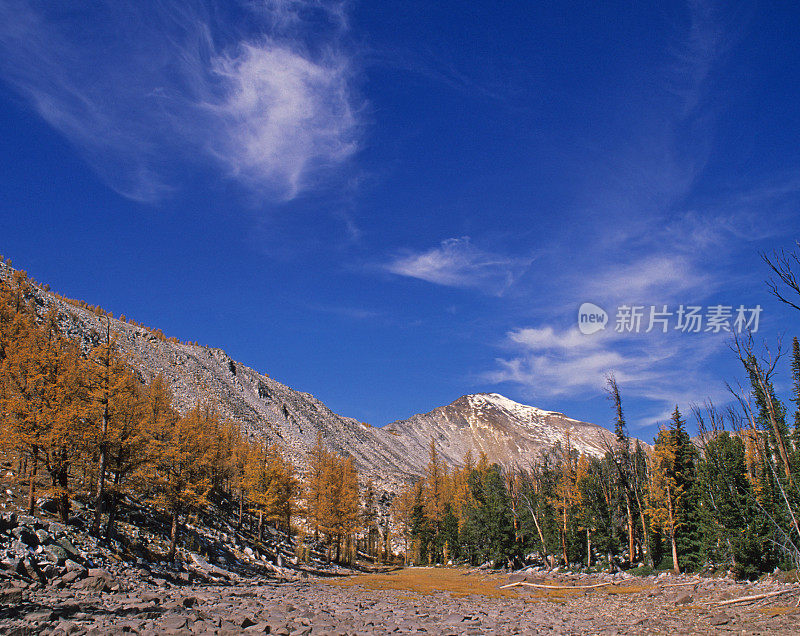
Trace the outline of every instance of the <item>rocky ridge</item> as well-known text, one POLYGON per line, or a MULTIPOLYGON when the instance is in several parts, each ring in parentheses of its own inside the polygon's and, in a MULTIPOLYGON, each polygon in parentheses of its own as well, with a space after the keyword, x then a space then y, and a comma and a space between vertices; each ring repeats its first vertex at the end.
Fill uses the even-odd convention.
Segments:
MULTIPOLYGON (((108 327, 143 381, 148 381, 160 374, 171 389, 176 407, 183 413, 199 401, 210 400, 224 417, 234 420, 250 435, 261 437, 282 447, 296 466, 302 467, 319 434, 328 449, 344 455, 352 455, 361 474, 374 480, 386 496, 423 473, 429 457, 429 441, 433 438, 445 462, 458 466, 470 449, 476 458, 485 451, 490 461, 525 465, 535 460, 541 451, 556 442, 564 443, 568 436, 571 447, 591 455, 602 456, 612 435, 602 427, 570 418, 564 415, 517 403, 497 394, 482 394, 462 396, 449 405, 379 428, 335 413, 313 395, 293 389, 231 358, 222 349, 191 344, 161 337, 147 328, 99 314, 66 301, 40 287, 34 287, 34 299, 43 312, 52 306, 57 308, 62 331, 82 343, 85 351, 98 344, 108 327)), ((9 276, 10 269, 0 263, 0 275, 9 276)))

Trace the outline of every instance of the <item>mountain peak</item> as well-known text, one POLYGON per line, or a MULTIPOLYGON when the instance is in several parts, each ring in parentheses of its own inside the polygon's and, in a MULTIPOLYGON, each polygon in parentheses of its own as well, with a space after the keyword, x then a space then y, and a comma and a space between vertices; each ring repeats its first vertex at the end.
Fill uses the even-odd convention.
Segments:
POLYGON ((502 409, 514 414, 521 415, 528 413, 537 413, 560 416, 571 420, 560 412, 550 411, 533 406, 517 402, 498 393, 478 393, 462 396, 472 408, 480 408, 490 406, 502 409))
MULTIPOLYGON (((541 451, 569 438, 570 448, 595 456, 603 455, 613 435, 602 427, 568 418, 562 414, 519 403, 495 392, 463 395, 452 403, 381 428, 374 428, 335 413, 310 394, 295 390, 230 358, 222 349, 185 344, 132 322, 112 319, 106 323, 103 311, 79 301, 71 301, 35 285, 33 292, 42 311, 55 306, 59 312, 59 323, 65 334, 79 341, 86 351, 96 344, 97 336, 109 324, 137 377, 146 381, 160 375, 166 381, 177 409, 185 413, 199 401, 213 400, 221 416, 236 422, 245 433, 282 446, 287 457, 300 467, 321 433, 328 450, 353 457, 359 470, 372 476, 387 490, 396 490, 402 484, 424 473, 432 438, 444 461, 459 466, 468 451, 476 457, 483 451, 492 462, 526 465, 537 460, 541 451)), ((0 273, 7 275, 11 268, 0 264, 0 273)))
POLYGON ((570 418, 562 414, 519 403, 497 393, 476 393, 462 396, 450 404, 390 425, 392 430, 403 437, 410 447, 419 446, 411 454, 427 454, 430 440, 435 440, 437 451, 450 464, 460 464, 468 451, 475 456, 484 452, 490 460, 509 465, 526 465, 536 461, 540 453, 558 443, 564 444, 568 438, 571 449, 597 458, 604 455, 614 436, 604 427, 570 418))

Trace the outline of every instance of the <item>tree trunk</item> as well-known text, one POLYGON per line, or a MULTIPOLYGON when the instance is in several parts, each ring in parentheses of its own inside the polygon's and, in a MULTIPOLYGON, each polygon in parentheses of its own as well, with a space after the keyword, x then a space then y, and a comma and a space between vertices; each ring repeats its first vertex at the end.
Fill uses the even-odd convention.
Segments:
POLYGON ((628 550, 630 563, 633 564, 635 557, 635 544, 634 521, 630 495, 627 491, 625 497, 627 517, 628 527, 628 550))
POLYGON ((34 515, 35 499, 35 485, 38 465, 38 447, 33 447, 31 467, 29 474, 28 507, 27 505, 29 515, 34 515))
POLYGON ((263 510, 259 510, 258 525, 258 531, 257 529, 258 535, 258 540, 261 541, 263 540, 263 510))
POLYGON ((732 544, 730 540, 730 538, 726 538, 726 542, 728 547, 728 553, 730 554, 732 566, 736 567, 737 566, 737 562, 735 556, 735 555, 732 544))
POLYGON ((107 439, 109 423, 109 402, 111 389, 110 385, 111 381, 111 353, 110 320, 107 316, 106 321, 106 341, 105 358, 103 362, 105 368, 103 382, 103 396, 102 400, 103 410, 101 428, 100 453, 98 466, 97 487, 94 518, 92 528, 92 533, 99 534, 100 528, 101 516, 103 512, 105 495, 105 477, 107 461, 107 439))
POLYGON ((643 529, 643 540, 642 549, 644 562, 650 566, 654 566, 652 559, 649 540, 648 524, 647 525, 644 513, 644 507, 642 503, 638 487, 637 486, 636 497, 637 503, 639 510, 640 521, 643 529))
POLYGON ((564 563, 567 567, 569 563, 567 551, 567 544, 566 540, 567 534, 567 513, 566 498, 563 503, 562 534, 562 554, 564 563))
POLYGON ((591 542, 590 529, 588 528, 586 529, 587 545, 587 567, 591 567, 592 561, 592 554, 591 550, 592 546, 591 542))
POLYGON ((69 494, 67 489, 68 483, 68 472, 66 468, 61 468, 58 472, 58 480, 61 493, 59 499, 59 509, 61 520, 64 524, 67 524, 69 518, 70 506, 69 494))
POLYGON ((106 387, 106 395, 104 399, 100 451, 98 466, 98 471, 94 517, 92 528, 93 533, 98 534, 100 530, 101 516, 104 511, 105 487, 105 479, 107 459, 107 449, 106 440, 108 429, 109 412, 108 405, 108 390, 106 387))
POLYGON ((672 497, 671 489, 668 487, 666 488, 667 494, 667 498, 670 530, 672 555, 673 561, 673 569, 675 574, 680 574, 680 569, 678 559, 678 554, 676 541, 675 522, 672 497))
POLYGON ((113 535, 115 520, 120 498, 120 473, 117 469, 114 476, 114 488, 108 502, 108 518, 105 531, 106 540, 110 541, 113 535))
POLYGON ((640 507, 640 519, 643 529, 643 542, 642 546, 644 561, 647 565, 654 566, 651 554, 649 533, 644 513, 640 507))
POLYGON ((168 559, 171 562, 175 560, 179 530, 179 510, 177 507, 173 509, 170 536, 171 541, 168 559))
POLYGON ((545 561, 549 563, 549 553, 543 533, 536 514, 530 509, 531 514, 541 542, 544 555, 545 561))
POLYGON ((118 497, 115 492, 111 497, 108 513, 108 518, 105 530, 105 537, 107 541, 110 541, 113 537, 114 528, 118 503, 118 497))
POLYGON ((239 493, 239 508, 238 515, 237 530, 241 530, 243 520, 244 504, 244 490, 240 488, 239 493))

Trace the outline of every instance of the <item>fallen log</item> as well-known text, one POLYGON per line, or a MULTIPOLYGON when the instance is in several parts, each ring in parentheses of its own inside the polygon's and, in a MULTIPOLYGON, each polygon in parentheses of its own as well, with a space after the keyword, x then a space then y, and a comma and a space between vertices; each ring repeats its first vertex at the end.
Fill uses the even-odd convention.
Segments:
POLYGON ((661 586, 663 587, 680 587, 685 586, 696 585, 701 582, 698 580, 699 581, 686 582, 670 584, 665 584, 661 586))
POLYGON ((503 589, 518 586, 523 586, 544 589, 556 589, 560 590, 575 589, 591 589, 606 586, 618 585, 618 582, 601 583, 583 586, 561 585, 551 585, 530 583, 525 581, 519 581, 511 583, 502 586, 498 589, 503 589))
POLYGON ((785 590, 775 591, 772 592, 730 599, 714 603, 716 606, 725 606, 741 602, 757 601, 758 600, 774 597, 789 593, 800 591, 797 589, 789 589, 785 590))

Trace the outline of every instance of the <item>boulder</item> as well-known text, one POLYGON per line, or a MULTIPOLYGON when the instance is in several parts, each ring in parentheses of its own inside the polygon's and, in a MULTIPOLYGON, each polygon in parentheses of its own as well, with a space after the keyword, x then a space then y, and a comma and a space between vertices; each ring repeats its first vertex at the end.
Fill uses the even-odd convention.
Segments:
POLYGON ((170 631, 179 630, 183 630, 187 625, 187 617, 173 615, 167 617, 163 622, 163 628, 170 631))
POLYGON ((51 563, 45 562, 42 566, 42 571, 45 576, 48 580, 57 577, 58 571, 55 565, 51 563))
POLYGON ((69 556, 73 561, 81 561, 83 557, 80 552, 71 542, 66 536, 60 538, 55 542, 63 549, 64 549, 69 556))
POLYGON ((715 626, 720 626, 725 625, 731 622, 731 618, 727 613, 721 612, 710 617, 709 620, 710 625, 715 626))
POLYGON ((39 508, 44 511, 54 515, 59 512, 59 501, 52 499, 47 499, 39 502, 39 508))
POLYGON ((112 580, 113 576, 107 571, 101 568, 90 568, 87 573, 88 577, 93 578, 98 578, 96 577, 104 578, 108 580, 112 580))
POLYGON ((111 590, 110 581, 103 577, 89 577, 77 583, 76 588, 87 591, 97 593, 111 590))
POLYGON ((17 524, 21 526, 28 526, 31 528, 36 528, 39 524, 39 520, 32 516, 28 515, 19 515, 17 518, 17 524))
POLYGON ((43 610, 34 612, 30 612, 25 615, 25 619, 29 622, 40 624, 48 623, 54 620, 58 616, 51 610, 47 609, 43 610))
POLYGON ((18 539, 14 539, 11 543, 9 547, 11 552, 19 558, 23 557, 29 553, 29 549, 27 545, 18 539))
POLYGON ((61 578, 61 582, 65 585, 71 585, 75 582, 81 579, 85 576, 85 570, 71 570, 64 574, 61 578))
POLYGON ((145 603, 152 603, 161 604, 161 595, 156 593, 150 592, 144 592, 139 595, 140 600, 145 603))
POLYGON ((57 565, 62 566, 66 563, 70 555, 59 545, 55 544, 53 545, 46 545, 43 552, 48 560, 57 565))

